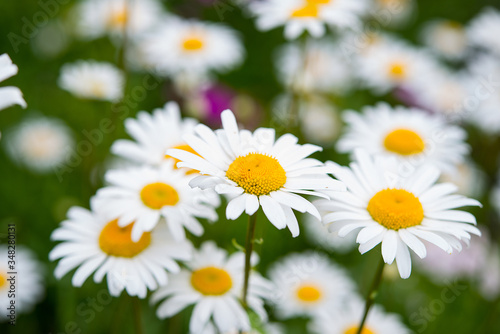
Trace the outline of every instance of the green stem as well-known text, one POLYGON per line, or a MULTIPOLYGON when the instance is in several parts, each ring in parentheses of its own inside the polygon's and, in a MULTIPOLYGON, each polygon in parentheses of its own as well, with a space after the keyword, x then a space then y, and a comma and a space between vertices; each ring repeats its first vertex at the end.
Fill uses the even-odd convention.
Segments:
POLYGON ((133 305, 134 321, 135 330, 136 334, 143 334, 142 318, 141 313, 141 307, 140 300, 136 297, 134 297, 132 303, 133 305))
POLYGON ((369 291, 368 292, 365 304, 364 314, 357 331, 357 334, 361 334, 367 318, 370 309, 373 304, 375 299, 378 292, 378 289, 382 280, 382 276, 385 265, 383 257, 381 257, 375 276, 369 291))
POLYGON ((245 308, 247 307, 247 299, 249 280, 251 265, 251 256, 253 251, 253 247, 255 231, 256 224, 257 212, 251 216, 249 218, 247 229, 246 241, 245 248, 245 258, 244 279, 244 283, 242 295, 242 303, 245 308))

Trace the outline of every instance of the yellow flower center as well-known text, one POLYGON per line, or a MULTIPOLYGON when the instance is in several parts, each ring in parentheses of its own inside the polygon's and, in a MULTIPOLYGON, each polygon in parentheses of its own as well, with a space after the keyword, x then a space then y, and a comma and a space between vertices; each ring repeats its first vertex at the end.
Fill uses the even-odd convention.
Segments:
POLYGON ((328 4, 332 1, 330 0, 306 0, 307 2, 308 3, 314 5, 321 5, 328 4))
POLYGON ((300 8, 295 10, 291 13, 291 17, 294 18, 318 17, 319 14, 318 5, 313 3, 308 2, 306 5, 300 8))
POLYGON ((373 219, 388 229, 397 230, 414 226, 421 224, 421 223, 424 218, 424 211, 421 202, 414 194, 402 189, 385 189, 380 191, 372 197, 368 204, 367 210, 373 219))
POLYGON ((191 276, 191 284, 194 289, 198 291, 204 295, 208 295, 217 296, 223 295, 231 289, 232 285, 232 280, 230 275, 224 270, 219 268, 213 267, 204 267, 206 268, 199 269, 193 272, 191 276))
POLYGON ((93 96, 99 98, 103 98, 105 95, 105 87, 103 82, 99 81, 95 81, 94 83, 93 81, 90 87, 90 91, 93 96))
POLYGON ((401 80, 405 78, 407 74, 406 65, 403 63, 399 62, 395 62, 390 65, 389 70, 389 75, 392 79, 397 80, 401 80))
MULTIPOLYGON (((349 328, 343 333, 346 334, 356 334, 358 330, 359 327, 357 326, 353 326, 349 328)), ((361 330, 361 334, 375 334, 375 332, 365 326, 364 325, 362 332, 361 330)))
POLYGON ((240 156, 233 161, 226 172, 226 177, 236 183, 246 191, 244 192, 257 196, 266 195, 283 187, 287 179, 285 171, 276 158, 266 155, 258 153, 250 153, 245 156, 240 156))
POLYGON ((322 294, 320 290, 316 286, 312 285, 301 285, 297 290, 297 298, 301 301, 308 303, 312 303, 316 302, 321 299, 322 294))
POLYGON ((165 206, 173 206, 178 203, 179 199, 178 192, 171 186, 164 183, 158 182, 156 183, 148 184, 141 190, 140 195, 142 202, 148 207, 155 210, 158 210, 165 206))
POLYGON ((142 236, 138 242, 133 242, 131 238, 133 223, 121 228, 118 224, 118 219, 114 220, 109 222, 102 230, 99 237, 99 245, 102 251, 111 256, 130 258, 134 257, 146 249, 151 244, 151 232, 144 232, 142 236))
POLYGON ((7 286, 7 278, 6 274, 5 274, 1 272, 0 273, 0 289, 2 289, 6 284, 7 286))
POLYGON ((411 155, 418 154, 423 152, 425 148, 425 144, 422 138, 415 132, 411 130, 405 129, 396 129, 387 135, 384 140, 384 145, 387 150, 402 155, 411 155))
POLYGON ((201 50, 204 46, 204 42, 199 38, 193 37, 189 38, 186 38, 183 42, 182 46, 184 50, 189 51, 197 51, 201 50))
MULTIPOLYGON (((171 148, 174 149, 178 149, 186 151, 194 154, 201 157, 197 152, 188 145, 186 144, 180 144, 182 145, 178 145, 171 148)), ((178 162, 182 161, 169 155, 165 155, 165 159, 173 159, 174 161, 174 169, 178 169, 178 167, 176 166, 178 162)), ((186 174, 200 173, 199 172, 199 171, 190 169, 186 174)))
POLYGON ((123 27, 127 22, 129 18, 128 10, 124 6, 124 8, 113 13, 112 13, 111 17, 109 21, 110 25, 114 27, 123 27))

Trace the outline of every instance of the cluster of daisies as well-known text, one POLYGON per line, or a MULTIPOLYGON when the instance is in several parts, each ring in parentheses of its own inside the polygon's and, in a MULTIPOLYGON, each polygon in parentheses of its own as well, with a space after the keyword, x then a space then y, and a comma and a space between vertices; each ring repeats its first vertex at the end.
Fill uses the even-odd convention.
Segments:
MULTIPOLYGON (((126 295, 149 300, 159 319, 168 319, 182 312, 190 312, 189 333, 286 333, 285 326, 268 321, 305 317, 309 333, 357 334, 365 307, 350 274, 321 250, 289 254, 271 264, 266 274, 258 271, 259 256, 250 249, 220 248, 232 241, 206 239, 207 224, 248 216, 259 224, 271 224, 286 237, 297 237, 304 231, 311 242, 330 252, 347 253, 357 245, 361 254, 380 248, 380 259, 404 279, 411 277, 413 263, 435 277, 479 277, 482 292, 489 296, 499 296, 500 263, 497 249, 481 236, 474 215, 460 208, 482 206, 475 198, 478 177, 469 157, 470 149, 462 122, 469 122, 492 134, 500 133, 500 87, 494 74, 500 75, 500 45, 490 31, 500 31, 500 12, 487 9, 465 27, 447 20, 435 20, 422 29, 422 48, 383 32, 364 31, 363 22, 391 10, 389 25, 405 25, 417 3, 411 0, 279 0, 249 1, 245 11, 262 32, 282 26, 287 43, 276 52, 276 72, 285 92, 276 98, 271 116, 284 122, 298 115, 300 134, 282 133, 281 129, 260 127, 252 131, 245 129, 241 120, 259 119, 251 102, 240 99, 232 111, 214 104, 223 94, 216 87, 217 74, 236 69, 244 63, 245 51, 240 34, 223 24, 181 18, 165 11, 159 0, 81 0, 71 11, 75 36, 87 42, 108 37, 122 58, 119 66, 99 60, 77 60, 62 66, 57 85, 79 99, 94 100, 108 108, 126 97, 127 73, 132 71, 170 80, 185 108, 172 101, 151 112, 143 111, 123 122, 130 139, 117 139, 109 151, 123 162, 105 171, 103 186, 90 198, 88 207, 73 206, 50 238, 56 243, 48 258, 57 263, 54 274, 58 280, 71 273, 71 284, 78 288, 91 279, 97 284, 104 282, 113 298, 126 295), (361 88, 382 99, 390 94, 404 106, 392 106, 383 102, 340 113, 336 103, 361 88), (351 158, 349 166, 314 158, 327 145, 351 158), (302 135, 314 144, 299 144, 302 135), (332 41, 330 29, 338 38, 332 41)), ((38 172, 52 171, 68 162, 75 145, 71 131, 61 120, 34 115, 10 130, 3 143, 14 162, 38 172)), ((41 269, 31 253, 21 249, 18 255, 26 281, 20 301, 28 309, 43 296, 41 269)), ((401 318, 377 305, 369 312, 362 334, 409 333, 401 318)), ((27 106, 18 87, 0 88, 0 109, 16 104, 27 106)), ((8 55, 0 55, 0 82, 18 72, 8 55)), ((0 292, 8 291, 7 268, 0 267, 0 292)), ((249 244, 255 243, 249 228, 249 244)), ((9 302, 2 293, 0 304, 9 302)), ((500 189, 492 197, 500 198, 500 189)))

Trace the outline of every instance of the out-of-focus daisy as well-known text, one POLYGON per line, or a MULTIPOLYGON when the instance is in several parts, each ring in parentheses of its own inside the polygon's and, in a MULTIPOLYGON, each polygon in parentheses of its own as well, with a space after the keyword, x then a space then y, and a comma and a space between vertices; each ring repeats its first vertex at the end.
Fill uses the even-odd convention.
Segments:
POLYGON ((345 189, 343 184, 327 175, 328 171, 320 161, 306 157, 322 148, 311 144, 299 145, 295 136, 287 134, 275 140, 275 129, 259 128, 253 133, 247 130, 239 130, 235 117, 229 109, 221 113, 223 129, 214 132, 205 125, 200 124, 195 127, 196 135, 188 135, 184 137, 186 143, 196 151, 197 155, 182 150, 170 149, 167 154, 181 160, 177 167, 186 167, 198 170, 202 174, 191 181, 190 186, 203 188, 214 188, 217 193, 230 195, 232 198, 226 208, 227 219, 235 220, 244 212, 251 216, 261 207, 271 223, 279 229, 289 228, 293 236, 299 235, 298 223, 292 209, 319 217, 319 213, 309 201, 297 194, 303 194, 326 197, 321 191, 328 190, 337 191, 345 189))
POLYGON ((304 226, 306 233, 306 237, 311 243, 320 247, 330 252, 343 254, 351 251, 355 248, 356 236, 352 234, 345 237, 339 237, 337 233, 331 233, 328 231, 328 227, 317 221, 311 216, 309 215, 304 218, 305 219, 304 226))
POLYGON ((500 131, 500 113, 498 112, 500 108, 500 86, 496 78, 500 77, 500 63, 497 57, 486 55, 475 58, 469 69, 472 76, 471 91, 471 96, 476 97, 467 110, 467 120, 489 134, 498 134, 500 131))
POLYGON ((500 56, 500 41, 498 37, 500 33, 500 11, 491 7, 486 9, 474 19, 472 20, 467 28, 467 33, 470 43, 474 45, 490 51, 494 53, 498 56, 500 56))
MULTIPOLYGON (((244 253, 240 252, 228 256, 226 251, 217 247, 214 242, 205 242, 195 254, 192 260, 185 263, 187 268, 172 276, 168 285, 159 289, 151 298, 152 304, 164 299, 159 305, 156 313, 160 319, 171 317, 190 305, 195 304, 190 322, 190 333, 202 333, 205 328, 212 326, 209 319, 212 319, 219 332, 224 333, 236 330, 246 331, 250 330, 250 322, 247 314, 241 305, 239 300, 243 284, 244 253)), ((263 306, 263 300, 268 297, 271 292, 271 283, 255 272, 251 272, 249 281, 248 306, 260 316, 261 320, 266 320, 267 316, 263 306)), ((257 257, 253 257, 253 265, 257 265, 257 257)))
POLYGON ((161 3, 156 0, 142 0, 138 1, 120 0, 83 0, 76 6, 74 14, 76 18, 76 33, 83 38, 90 39, 98 38, 107 35, 113 38, 117 38, 122 36, 126 25, 126 34, 132 37, 135 37, 151 28, 161 20, 163 10, 161 3))
POLYGON ((58 85, 65 90, 80 98, 100 100, 115 102, 119 100, 123 96, 124 76, 122 72, 112 64, 104 62, 99 62, 91 60, 87 61, 81 60, 71 64, 67 64, 62 67, 60 76, 58 81, 58 85))
POLYGON ((137 45, 145 66, 163 75, 176 75, 182 73, 201 75, 213 70, 218 71, 228 71, 243 62, 244 50, 237 33, 225 26, 218 24, 188 20, 183 20, 179 18, 171 18, 140 39, 137 45))
POLYGON ((184 134, 193 133, 194 126, 198 123, 195 119, 190 118, 182 119, 178 105, 174 102, 170 102, 165 105, 163 109, 155 109, 152 114, 142 111, 138 113, 136 118, 129 118, 125 120, 125 126, 126 130, 135 141, 122 139, 118 140, 112 145, 111 150, 113 153, 140 164, 146 164, 158 166, 167 159, 173 159, 166 155, 166 150, 170 148, 177 148, 186 150, 194 153, 190 147, 183 142, 182 137, 184 134))
POLYGON ((310 253, 296 254, 290 255, 273 265, 269 271, 269 277, 276 287, 274 291, 272 300, 275 305, 275 310, 279 318, 286 318, 302 316, 317 317, 328 310, 333 310, 337 309, 343 305, 354 291, 354 285, 343 270, 333 263, 325 256, 318 253, 308 252, 310 253))
MULTIPOLYGON (((359 323, 363 315, 364 305, 359 299, 355 298, 344 306, 344 307, 336 312, 330 310, 323 316, 314 320, 309 326, 311 334, 356 334, 358 329, 359 323)), ((376 305, 369 312, 362 334, 383 334, 387 333, 396 334, 407 334, 412 333, 405 326, 398 315, 386 313, 380 306, 376 305)))
POLYGON ((429 47, 436 54, 446 59, 454 60, 461 59, 464 57, 467 50, 467 46, 468 42, 465 28, 458 22, 448 20, 444 20, 435 20, 427 22, 423 28, 421 33, 421 37, 425 45, 429 47))
POLYGON ((74 149, 74 141, 70 129, 59 119, 41 117, 28 118, 6 133, 6 139, 4 143, 10 156, 14 162, 31 170, 42 173, 52 171, 67 161, 74 149))
POLYGON ((51 240, 62 241, 50 252, 49 257, 52 261, 60 259, 55 270, 54 274, 58 280, 72 270, 78 268, 73 275, 72 282, 73 286, 80 287, 94 271, 94 282, 100 283, 106 275, 109 292, 113 296, 119 296, 124 289, 129 295, 145 298, 148 290, 154 290, 168 283, 167 271, 174 273, 181 269, 175 260, 189 260, 191 253, 191 244, 186 241, 175 241, 164 225, 160 225, 150 232, 145 232, 136 243, 131 238, 133 224, 121 228, 118 224, 118 219, 93 198, 91 202, 91 211, 80 207, 72 207, 68 212, 68 219, 62 222, 60 227, 52 233, 51 240))
POLYGON ((375 19, 379 20, 383 25, 388 27, 399 28, 405 25, 412 19, 412 15, 417 12, 417 1, 413 0, 373 0, 373 8, 371 12, 374 14, 375 19), (387 15, 390 19, 386 19, 387 15))
POLYGON ((367 3, 363 0, 266 0, 252 3, 248 6, 255 16, 257 16, 256 24, 259 30, 266 31, 281 26, 285 26, 284 34, 287 39, 294 39, 298 37, 305 31, 309 32, 314 37, 320 37, 324 35, 326 31, 325 25, 333 26, 340 29, 351 28, 357 28, 360 24, 360 15, 364 14, 367 8, 367 3))
POLYGON ((309 92, 342 93, 347 91, 352 83, 352 70, 346 60, 343 56, 340 49, 327 40, 313 40, 308 42, 304 50, 296 43, 286 45, 280 49, 276 58, 276 66, 281 80, 285 85, 293 87, 295 90, 309 92))
POLYGON ((485 193, 486 183, 486 175, 474 162, 468 159, 458 165, 456 171, 449 173, 442 173, 440 180, 442 182, 447 182, 455 184, 458 187, 457 192, 462 195, 472 197, 480 197, 485 193))
POLYGON ((334 141, 340 134, 341 123, 338 111, 332 102, 320 97, 309 96, 302 100, 299 105, 299 111, 300 125, 305 138, 310 142, 321 145, 324 147, 328 147, 333 145, 334 141))
POLYGON ((34 253, 30 250, 22 246, 16 246, 16 250, 14 260, 14 270, 8 266, 9 256, 8 246, 3 244, 0 248, 0 257, 3 261, 0 261, 0 305, 3 313, 0 318, 0 322, 13 320, 15 322, 16 318, 16 314, 29 312, 33 309, 34 305, 40 301, 44 295, 43 274, 43 268, 40 262, 37 261, 34 253), (11 300, 15 300, 15 308, 13 314, 9 309, 11 304, 11 300), (13 290, 15 295, 15 299, 12 298, 12 292, 8 290, 13 290), (16 272, 16 274, 9 274, 12 272, 16 272), (13 317, 9 317, 12 313, 13 317))
POLYGON ((413 48, 398 40, 389 38, 372 46, 367 56, 357 58, 357 63, 355 67, 359 76, 367 87, 371 88, 374 93, 378 94, 382 94, 398 87, 407 87, 412 85, 417 80, 422 80, 423 77, 429 76, 435 71, 435 61, 424 51, 413 48))
POLYGON ((320 200, 315 203, 321 212, 327 212, 323 217, 323 223, 329 225, 330 232, 337 232, 342 237, 356 230, 359 251, 363 254, 381 243, 384 262, 390 264, 396 259, 401 278, 409 278, 411 271, 411 261, 409 249, 413 250, 421 259, 427 256, 426 248, 421 240, 429 241, 448 253, 452 253, 454 248, 459 252, 462 248, 461 240, 468 244, 472 234, 480 235, 480 231, 475 227, 476 219, 472 214, 454 209, 466 206, 480 206, 479 201, 455 194, 456 186, 447 183, 435 184, 440 174, 439 169, 426 165, 402 176, 398 170, 399 166, 397 159, 381 158, 373 160, 365 151, 357 150, 355 154, 355 161, 348 167, 343 167, 333 163, 328 164, 335 170, 333 175, 346 184, 349 192, 341 194, 331 193, 332 200, 320 200))
POLYGON ((158 167, 145 166, 120 170, 110 170, 105 175, 105 179, 110 185, 100 189, 97 193, 101 203, 110 214, 119 217, 118 224, 121 228, 133 224, 132 233, 132 240, 138 241, 144 232, 150 232, 161 220, 165 220, 172 234, 178 241, 185 238, 184 227, 197 236, 202 235, 204 231, 203 227, 195 217, 204 218, 214 221, 218 218, 213 206, 219 205, 219 197, 212 192, 193 189, 187 184, 194 178, 181 170, 174 169, 172 161, 167 161, 158 167))
POLYGON ((468 146, 464 141, 466 137, 465 131, 457 126, 447 125, 439 115, 430 115, 419 109, 399 107, 393 108, 384 103, 380 103, 373 107, 365 107, 361 114, 354 111, 347 111, 344 115, 344 119, 348 125, 345 135, 341 137, 337 144, 337 149, 342 152, 353 152, 356 148, 361 148, 376 156, 394 156, 405 165, 401 167, 415 167, 426 164, 434 165, 444 171, 451 171, 455 169, 457 164, 462 162, 468 151, 468 146))
MULTIPOLYGON (((10 86, 11 87, 0 87, 0 110, 1 110, 16 104, 26 108, 27 105, 19 88, 10 86)), ((13 63, 8 54, 2 54, 0 57, 0 82, 1 82, 17 74, 18 72, 18 67, 13 63)))

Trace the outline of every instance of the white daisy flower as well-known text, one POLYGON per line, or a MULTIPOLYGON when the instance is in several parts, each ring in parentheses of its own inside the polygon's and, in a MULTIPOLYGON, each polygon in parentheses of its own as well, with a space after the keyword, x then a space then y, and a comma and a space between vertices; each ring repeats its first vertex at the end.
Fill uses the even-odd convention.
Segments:
POLYGON ((490 7, 485 9, 482 13, 472 20, 467 28, 467 33, 469 41, 474 45, 483 48, 492 52, 499 56, 500 56, 500 41, 498 37, 500 33, 500 11, 490 7))
MULTIPOLYGON (((335 312, 330 312, 321 317, 314 320, 309 326, 311 334, 356 334, 364 311, 364 304, 358 298, 354 298, 351 302, 347 303, 342 309, 335 312)), ((368 315, 362 334, 383 334, 387 333, 396 334, 408 334, 412 332, 402 323, 399 315, 384 312, 383 308, 375 304, 368 315)))
POLYGON ((411 87, 415 81, 429 76, 434 72, 437 65, 433 58, 423 50, 419 50, 407 45, 401 41, 390 38, 386 38, 381 42, 377 43, 370 47, 369 54, 357 58, 357 63, 355 67, 359 76, 367 87, 371 88, 374 93, 379 94, 383 94, 393 89, 400 87, 411 87))
POLYGON ((471 103, 468 107, 467 120, 478 127, 483 131, 491 135, 500 133, 500 83, 497 78, 500 76, 500 64, 497 57, 486 55, 475 58, 469 70, 472 76, 471 83, 471 95, 477 99, 471 101, 476 103, 471 103))
POLYGON ((337 149, 341 152, 352 152, 356 149, 361 148, 376 156, 390 156, 395 157, 408 168, 414 168, 426 164, 433 165, 444 171, 453 171, 457 164, 461 163, 470 149, 464 141, 466 137, 466 132, 458 126, 447 125, 439 115, 430 115, 421 110, 413 108, 397 107, 393 108, 385 103, 380 103, 373 107, 365 107, 361 114, 354 111, 347 111, 344 115, 344 119, 347 124, 347 130, 337 143, 337 149))
POLYGON ((331 147, 340 134, 342 123, 340 119, 339 112, 335 105, 331 101, 318 96, 308 96, 299 102, 299 110, 300 124, 304 137, 309 141, 313 143, 318 144, 324 147, 331 147))
POLYGON ((373 13, 375 19, 379 21, 384 27, 400 28, 410 22, 415 15, 418 11, 417 4, 417 0, 372 0, 373 3, 371 13, 373 13))
MULTIPOLYGON (((26 108, 27 105, 19 88, 11 86, 7 87, 0 87, 0 110, 4 109, 16 104, 26 108)), ((2 54, 0 57, 0 83, 18 73, 18 67, 13 63, 8 54, 2 54)))
POLYGON ((309 201, 297 194, 302 194, 326 197, 321 191, 327 190, 340 191, 345 189, 343 184, 327 175, 328 171, 320 161, 306 157, 322 148, 311 144, 298 145, 296 136, 287 134, 275 140, 275 129, 259 128, 253 133, 247 130, 239 130, 233 113, 226 109, 221 115, 223 129, 214 131, 201 123, 195 127, 196 135, 188 135, 184 137, 187 144, 196 151, 197 155, 182 150, 170 149, 167 154, 181 160, 177 167, 187 167, 200 171, 201 175, 193 179, 190 183, 191 187, 214 188, 217 193, 233 196, 226 208, 227 219, 235 220, 244 212, 251 216, 261 207, 271 223, 279 229, 288 227, 295 238, 299 233, 299 226, 292 209, 319 217, 319 213, 309 201))
POLYGON ((217 215, 214 209, 220 203, 217 195, 210 191, 205 191, 198 189, 193 189, 188 185, 194 176, 188 175, 183 171, 174 169, 172 161, 167 161, 158 167, 144 166, 120 170, 110 170, 105 175, 105 179, 110 185, 97 191, 100 202, 110 214, 119 217, 118 224, 122 228, 133 223, 132 234, 132 241, 138 241, 143 233, 152 231, 160 220, 164 220, 176 240, 181 240, 185 239, 184 227, 197 236, 203 235, 204 230, 197 218, 203 218, 213 221, 217 220, 217 215))
POLYGON ((81 37, 87 39, 95 39, 107 35, 115 39, 122 36, 126 25, 127 36, 135 37, 151 28, 160 21, 163 11, 161 3, 156 0, 142 0, 138 1, 120 0, 82 0, 75 8, 74 14, 76 18, 76 33, 81 37))
POLYGON ((455 60, 459 60, 463 58, 467 51, 468 42, 465 28, 459 22, 448 20, 440 19, 438 20, 433 20, 426 23, 421 32, 421 38, 425 45, 429 47, 434 53, 446 59, 455 60))
POLYGON ((2 315, 0 318, 0 322, 8 321, 16 319, 16 314, 30 312, 33 308, 43 297, 45 288, 43 282, 43 268, 40 262, 36 260, 35 254, 30 250, 22 246, 16 246, 15 255, 12 259, 14 263, 15 269, 9 267, 12 255, 9 252, 7 245, 1 245, 0 248, 0 279, 0 306, 2 310, 2 315), (9 308, 11 305, 11 300, 15 300, 15 308, 13 312, 9 308), (13 292, 16 298, 9 297, 13 292))
MULTIPOLYGON (((212 327, 210 320, 212 319, 219 332, 224 333, 236 330, 249 331, 251 327, 247 313, 241 305, 239 299, 243 285, 244 253, 240 252, 228 256, 226 251, 217 247, 214 242, 205 242, 194 255, 192 260, 186 263, 186 269, 182 269, 180 273, 171 276, 170 283, 153 294, 151 298, 151 304, 166 299, 159 304, 157 314, 160 319, 171 317, 190 305, 195 305, 190 319, 190 333, 202 333, 204 329, 212 327)), ((257 272, 251 272, 249 281, 248 300, 248 305, 263 320, 267 319, 266 311, 263 307, 263 300, 270 294, 272 287, 269 281, 263 278, 257 272)), ((252 264, 256 265, 258 261, 256 256, 252 256, 252 264)))
POLYGON ((71 131, 64 122, 58 119, 37 116, 25 120, 6 133, 4 144, 6 145, 7 152, 14 162, 35 172, 43 173, 53 171, 59 166, 68 161, 74 148, 74 141, 71 131))
POLYGON ((346 92, 352 84, 353 77, 352 70, 338 47, 329 41, 325 40, 312 40, 307 43, 304 52, 301 46, 296 43, 284 45, 279 51, 275 62, 280 79, 284 85, 294 87, 297 91, 312 92, 320 92, 341 94, 346 92))
POLYGON ((211 71, 227 71, 242 63, 244 55, 244 49, 236 32, 225 26, 219 24, 180 19, 171 17, 154 30, 142 37, 136 46, 139 50, 144 65, 163 75, 177 75, 183 73, 189 73, 199 75, 205 74, 211 71))
POLYGON ((308 214, 305 218, 304 226, 307 238, 309 242, 331 253, 345 254, 351 251, 355 248, 356 236, 352 234, 345 237, 339 237, 337 233, 331 233, 328 231, 328 227, 319 222, 308 214))
POLYGON ((72 207, 68 212, 68 219, 50 235, 52 240, 61 241, 49 254, 50 261, 60 259, 54 273, 58 280, 72 270, 78 267, 73 276, 72 281, 73 286, 80 287, 94 271, 94 283, 100 283, 106 275, 109 290, 111 295, 117 297, 125 289, 128 295, 145 299, 148 289, 152 291, 168 283, 167 271, 173 273, 179 272, 180 268, 175 260, 189 260, 191 255, 191 244, 186 241, 175 241, 164 225, 159 226, 150 232, 145 232, 140 239, 134 242, 131 237, 133 224, 121 228, 116 217, 109 213, 105 206, 99 205, 98 199, 92 198, 90 211, 80 207, 72 207))
POLYGON ((112 64, 104 62, 99 62, 91 60, 87 61, 81 60, 71 64, 66 64, 62 67, 60 76, 58 82, 59 87, 80 98, 87 99, 91 99, 116 102, 122 98, 125 78, 122 72, 112 64))
POLYGON ((478 201, 454 193, 457 187, 449 183, 435 184, 440 175, 439 169, 431 166, 424 166, 404 175, 397 170, 400 166, 397 159, 385 158, 373 159, 364 151, 358 149, 355 153, 355 161, 348 167, 342 167, 330 161, 329 165, 335 170, 333 175, 347 184, 348 192, 341 194, 331 193, 332 200, 319 200, 314 203, 323 212, 327 212, 323 217, 323 223, 329 225, 330 232, 337 232, 342 237, 356 230, 360 253, 365 253, 381 243, 384 263, 392 264, 395 259, 401 278, 409 278, 411 271, 410 247, 420 258, 426 257, 426 248, 421 240, 429 241, 450 254, 455 249, 461 252, 462 246, 461 241, 468 243, 472 234, 480 235, 480 231, 470 224, 477 224, 474 215, 464 211, 452 210, 465 206, 481 206, 478 201))
POLYGON ((354 291, 354 285, 346 273, 324 255, 312 252, 289 255, 272 266, 269 271, 269 278, 274 283, 275 287, 272 300, 277 317, 281 319, 302 316, 308 316, 314 318, 327 311, 340 308, 347 300, 354 291))
POLYGON ((165 103, 164 109, 155 109, 152 114, 142 111, 138 113, 136 118, 129 118, 125 120, 125 128, 127 132, 135 141, 129 140, 119 139, 112 145, 111 150, 114 154, 137 163, 157 166, 163 163, 167 159, 174 159, 166 155, 167 149, 172 148, 183 149, 195 153, 182 139, 183 134, 194 133, 194 127, 198 123, 196 119, 188 118, 182 119, 177 103, 173 102, 165 103))
POLYGON ((367 10, 367 3, 363 0, 263 0, 265 1, 254 2, 249 5, 251 12, 257 17, 256 24, 259 30, 266 31, 281 26, 285 26, 284 34, 287 39, 294 39, 298 37, 305 31, 317 38, 323 36, 326 32, 325 24, 331 26, 342 29, 359 27, 361 23, 360 16, 367 10))

